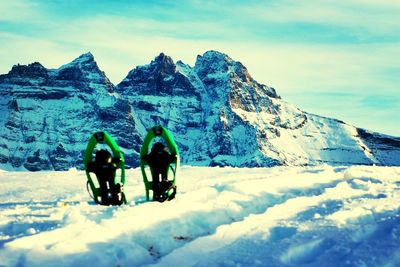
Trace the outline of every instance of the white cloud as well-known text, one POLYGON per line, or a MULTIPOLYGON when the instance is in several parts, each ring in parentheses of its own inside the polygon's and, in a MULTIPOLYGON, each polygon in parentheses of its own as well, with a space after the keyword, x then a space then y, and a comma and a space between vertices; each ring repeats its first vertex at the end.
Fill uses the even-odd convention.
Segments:
POLYGON ((11 1, 0 1, 0 22, 8 21, 15 22, 22 22, 27 20, 31 20, 40 18, 40 14, 37 11, 37 4, 30 1, 24 0, 15 0, 11 1))
MULTIPOLYGON (((399 75, 386 74, 386 70, 399 70, 400 47, 396 43, 374 44, 314 44, 310 42, 294 43, 271 39, 267 36, 250 38, 246 31, 253 31, 248 28, 233 29, 227 21, 216 25, 211 21, 191 21, 181 24, 178 20, 163 22, 152 19, 127 18, 112 16, 100 16, 63 21, 49 21, 46 17, 38 18, 33 7, 31 13, 27 12, 22 17, 35 17, 35 23, 46 23, 46 31, 36 33, 36 37, 0 32, 1 45, 0 56, 0 73, 7 73, 12 65, 17 63, 26 64, 37 61, 49 68, 56 68, 71 61, 82 53, 91 51, 100 67, 115 84, 119 83, 131 69, 138 65, 147 64, 162 51, 171 56, 175 61, 180 60, 193 66, 196 56, 212 49, 221 51, 244 64, 256 80, 276 88, 283 98, 301 107, 311 107, 313 102, 316 103, 312 112, 347 120, 358 126, 371 127, 386 132, 377 126, 384 124, 387 130, 391 126, 384 122, 384 116, 394 118, 399 110, 369 107, 360 103, 357 107, 343 103, 337 108, 322 103, 330 100, 315 97, 317 93, 341 92, 350 93, 361 96, 374 90, 385 96, 398 94, 399 75), (374 114, 367 119, 359 118, 361 110, 367 110, 374 114), (311 100, 305 100, 303 96, 309 96, 311 100), (370 124, 364 124, 368 119, 370 124)), ((249 15, 272 24, 279 30, 279 23, 288 23, 301 21, 342 24, 347 27, 360 27, 383 34, 393 33, 393 26, 398 20, 388 8, 395 10, 399 7, 386 1, 372 17, 351 8, 359 4, 366 8, 376 7, 374 1, 354 0, 336 5, 331 1, 313 5, 305 1, 283 1, 272 7, 259 6, 236 10, 234 5, 230 14, 236 14, 238 21, 249 15), (378 11, 382 9, 386 10, 380 15, 378 11)), ((10 11, 7 16, 10 20, 17 14, 10 11)), ((30 5, 23 1, 17 1, 21 5, 30 5)), ((4 8, 4 4, 0 2, 0 11, 4 8)), ((394 132, 393 126, 389 131, 394 132)))
POLYGON ((23 36, 15 34, 0 32, 0 38, 2 41, 0 52, 1 63, 0 68, 0 73, 7 73, 14 64, 28 64, 37 61, 41 62, 44 65, 49 68, 55 68, 65 63, 66 58, 71 57, 70 49, 59 44, 45 39, 23 36))
MULTIPOLYGON (((363 85, 373 86, 374 83, 389 88, 396 81, 386 80, 377 80, 377 74, 387 68, 394 68, 399 67, 398 59, 400 55, 400 47, 391 45, 353 45, 283 44, 243 40, 239 39, 235 42, 223 40, 202 39, 198 40, 182 39, 171 36, 154 35, 143 32, 143 28, 151 30, 163 30, 158 22, 151 21, 122 19, 107 17, 97 17, 93 19, 73 21, 48 38, 36 38, 7 34, 2 34, 3 46, 10 49, 2 49, 2 67, 4 72, 4 64, 8 66, 25 59, 40 60, 52 67, 62 65, 80 54, 88 51, 92 52, 100 65, 114 83, 119 83, 134 66, 146 64, 161 52, 165 52, 176 60, 180 59, 187 63, 193 65, 197 54, 201 54, 210 49, 219 50, 226 53, 236 60, 242 61, 257 80, 275 87, 281 92, 327 90, 334 88, 356 91, 362 89, 363 85)), ((168 28, 179 27, 172 23, 163 25, 168 28)), ((216 27, 215 31, 221 31, 216 27)))
POLYGON ((317 25, 330 25, 337 26, 349 29, 355 34, 361 34, 363 30, 368 34, 392 34, 398 36, 398 26, 400 22, 400 4, 396 4, 392 1, 353 0, 349 1, 329 1, 325 0, 319 1, 304 1, 282 0, 269 5, 262 4, 248 5, 240 8, 237 13, 252 19, 257 19, 266 23, 280 23, 285 24, 294 23, 313 23, 317 25))

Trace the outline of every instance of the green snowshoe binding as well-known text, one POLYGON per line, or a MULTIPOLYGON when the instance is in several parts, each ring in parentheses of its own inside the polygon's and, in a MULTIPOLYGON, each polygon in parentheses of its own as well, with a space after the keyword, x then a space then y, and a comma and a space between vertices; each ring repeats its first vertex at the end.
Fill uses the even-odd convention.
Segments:
POLYGON ((140 153, 140 165, 146 192, 146 198, 148 202, 150 199, 150 190, 153 191, 153 196, 152 200, 162 202, 175 198, 176 192, 176 180, 180 163, 178 148, 170 132, 165 128, 161 126, 155 126, 149 130, 144 140, 140 153), (149 179, 148 173, 145 171, 150 169, 151 182, 149 179), (152 144, 151 150, 149 149, 152 144), (157 139, 162 139, 158 141, 157 139))
POLYGON ((87 180, 87 188, 89 193, 95 202, 102 205, 117 205, 126 204, 126 197, 124 192, 125 178, 125 162, 123 154, 117 144, 107 132, 96 132, 91 137, 88 143, 84 157, 84 162, 87 180), (112 154, 106 149, 96 150, 94 159, 93 157, 94 151, 97 144, 103 144, 108 146, 111 150, 112 154), (120 170, 120 179, 117 179, 117 170, 120 170), (92 179, 91 173, 95 174, 97 180, 92 179))

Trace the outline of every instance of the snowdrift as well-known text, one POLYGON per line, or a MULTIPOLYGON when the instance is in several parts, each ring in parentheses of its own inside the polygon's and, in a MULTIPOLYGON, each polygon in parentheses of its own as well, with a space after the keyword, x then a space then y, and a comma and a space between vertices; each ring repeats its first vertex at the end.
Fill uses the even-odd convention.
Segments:
POLYGON ((117 207, 95 205, 86 193, 84 172, 73 170, 62 172, 0 172, 0 266, 89 266, 95 264, 101 266, 400 266, 400 218, 399 214, 400 184, 400 167, 357 166, 347 167, 317 166, 319 167, 230 168, 182 167, 178 185, 177 199, 167 203, 145 202, 144 186, 138 169, 128 170, 126 190, 128 205, 117 207))

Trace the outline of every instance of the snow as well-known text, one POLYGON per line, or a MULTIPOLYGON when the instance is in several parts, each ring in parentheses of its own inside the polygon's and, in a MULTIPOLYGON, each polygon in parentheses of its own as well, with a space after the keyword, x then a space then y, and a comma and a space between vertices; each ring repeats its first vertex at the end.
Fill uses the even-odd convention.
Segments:
POLYGON ((270 98, 272 102, 277 108, 279 112, 275 114, 267 111, 247 111, 240 108, 234 108, 231 110, 244 121, 249 123, 257 128, 259 132, 264 133, 265 137, 257 140, 263 153, 272 158, 279 158, 287 164, 301 165, 312 164, 317 164, 320 162, 327 162, 340 165, 347 164, 380 164, 368 147, 359 136, 355 127, 336 121, 336 120, 305 113, 294 106, 279 99, 270 98), (286 151, 284 155, 280 152, 286 151), (275 128, 276 131, 270 131, 275 128))
POLYGON ((128 169, 126 191, 129 204, 118 207, 107 207, 94 204, 86 193, 84 172, 74 169, 64 172, 0 172, 0 266, 86 266, 90 265, 103 266, 400 266, 400 213, 400 167, 354 166, 349 167, 321 165, 313 167, 233 168, 190 167, 186 166, 181 168, 176 199, 167 203, 145 202, 144 188, 139 169, 128 169))

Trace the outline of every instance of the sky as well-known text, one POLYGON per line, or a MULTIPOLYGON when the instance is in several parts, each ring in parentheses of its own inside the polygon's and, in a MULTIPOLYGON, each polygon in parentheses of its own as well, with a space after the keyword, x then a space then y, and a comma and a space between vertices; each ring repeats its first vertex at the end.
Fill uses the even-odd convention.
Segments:
POLYGON ((256 81, 275 88, 282 99, 295 105, 306 112, 339 119, 358 127, 400 137, 400 15, 400 2, 392 0, 264 0, 231 1, 225 0, 130 1, 126 0, 5 0, 0 2, 0 74, 7 73, 14 64, 27 64, 37 61, 48 68, 57 68, 71 61, 83 53, 91 52, 99 66, 114 84, 118 84, 133 67, 146 64, 162 52, 170 56, 176 61, 181 60, 193 67, 197 56, 209 50, 217 50, 244 64, 256 81))

